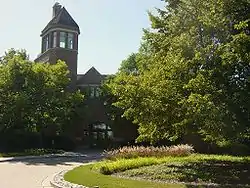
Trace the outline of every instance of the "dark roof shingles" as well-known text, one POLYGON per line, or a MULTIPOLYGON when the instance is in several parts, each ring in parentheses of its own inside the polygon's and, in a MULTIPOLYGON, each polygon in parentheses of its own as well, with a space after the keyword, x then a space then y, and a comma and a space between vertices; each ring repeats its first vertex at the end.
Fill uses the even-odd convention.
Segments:
POLYGON ((46 32, 47 30, 51 28, 59 25, 62 26, 68 27, 75 30, 80 33, 80 30, 78 25, 71 16, 65 8, 63 7, 53 19, 52 17, 52 19, 43 30, 42 33, 46 32))

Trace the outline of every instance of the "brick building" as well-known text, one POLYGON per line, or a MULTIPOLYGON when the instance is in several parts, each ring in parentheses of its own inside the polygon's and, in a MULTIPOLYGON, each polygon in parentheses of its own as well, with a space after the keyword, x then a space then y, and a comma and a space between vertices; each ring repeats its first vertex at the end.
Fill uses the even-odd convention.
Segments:
POLYGON ((136 128, 134 127, 121 127, 120 131, 114 132, 111 127, 114 127, 113 122, 110 121, 105 111, 105 107, 103 101, 99 98, 100 94, 100 87, 106 76, 101 74, 93 67, 84 74, 77 74, 78 38, 80 34, 80 28, 65 8, 58 3, 56 3, 53 7, 52 19, 42 31, 40 35, 42 39, 41 46, 41 52, 35 60, 35 62, 48 62, 52 64, 56 63, 58 59, 65 61, 69 68, 71 81, 70 86, 71 90, 79 89, 86 94, 86 98, 87 110, 83 121, 73 130, 74 134, 74 138, 83 144, 100 144, 109 139, 126 140, 132 140, 137 136, 136 128))

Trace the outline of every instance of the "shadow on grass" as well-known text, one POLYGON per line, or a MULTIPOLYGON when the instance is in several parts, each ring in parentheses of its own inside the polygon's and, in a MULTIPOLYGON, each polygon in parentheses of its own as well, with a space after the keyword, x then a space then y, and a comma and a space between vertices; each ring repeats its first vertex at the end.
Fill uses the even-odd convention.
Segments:
POLYGON ((186 185, 189 187, 219 187, 212 184, 216 184, 220 187, 250 187, 250 162, 237 162, 221 161, 211 160, 207 160, 203 162, 197 162, 185 164, 180 166, 178 165, 167 165, 168 169, 169 168, 175 169, 174 172, 181 175, 178 181, 190 183, 188 182, 198 183, 203 182, 209 184, 205 186, 186 185))
POLYGON ((250 163, 249 159, 244 160, 239 158, 239 160, 233 159, 230 162, 227 158, 226 160, 220 159, 206 159, 194 161, 195 162, 186 160, 186 161, 167 163, 150 166, 146 166, 136 169, 132 169, 116 174, 121 177, 136 178, 158 182, 171 183, 180 183, 185 184, 186 188, 205 187, 220 187, 224 188, 229 187, 233 188, 238 187, 250 187, 250 163))

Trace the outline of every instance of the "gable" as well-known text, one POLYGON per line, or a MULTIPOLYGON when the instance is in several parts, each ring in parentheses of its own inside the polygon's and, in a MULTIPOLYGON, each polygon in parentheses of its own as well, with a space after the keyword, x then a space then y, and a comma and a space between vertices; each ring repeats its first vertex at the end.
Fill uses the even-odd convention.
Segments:
POLYGON ((88 85, 92 84, 99 85, 101 84, 105 77, 105 76, 100 74, 93 66, 92 68, 91 68, 83 75, 78 75, 77 84, 80 85, 88 85))
POLYGON ((80 30, 78 25, 71 16, 65 8, 63 6, 56 16, 52 18, 52 19, 43 30, 42 33, 44 33, 51 28, 56 27, 58 26, 67 28, 72 29, 76 31, 80 34, 80 30))

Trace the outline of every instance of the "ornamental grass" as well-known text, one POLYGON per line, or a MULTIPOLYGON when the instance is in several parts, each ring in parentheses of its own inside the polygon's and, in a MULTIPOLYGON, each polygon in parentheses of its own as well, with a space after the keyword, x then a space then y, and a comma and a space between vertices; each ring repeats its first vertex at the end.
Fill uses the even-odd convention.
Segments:
POLYGON ((121 158, 130 159, 130 158, 147 157, 156 157, 175 156, 187 156, 193 153, 194 151, 194 147, 186 144, 185 145, 181 144, 183 145, 167 146, 155 147, 151 146, 147 147, 141 146, 131 146, 129 147, 127 146, 116 149, 115 149, 108 151, 104 151, 104 153, 103 153, 106 159, 113 160, 121 158))

